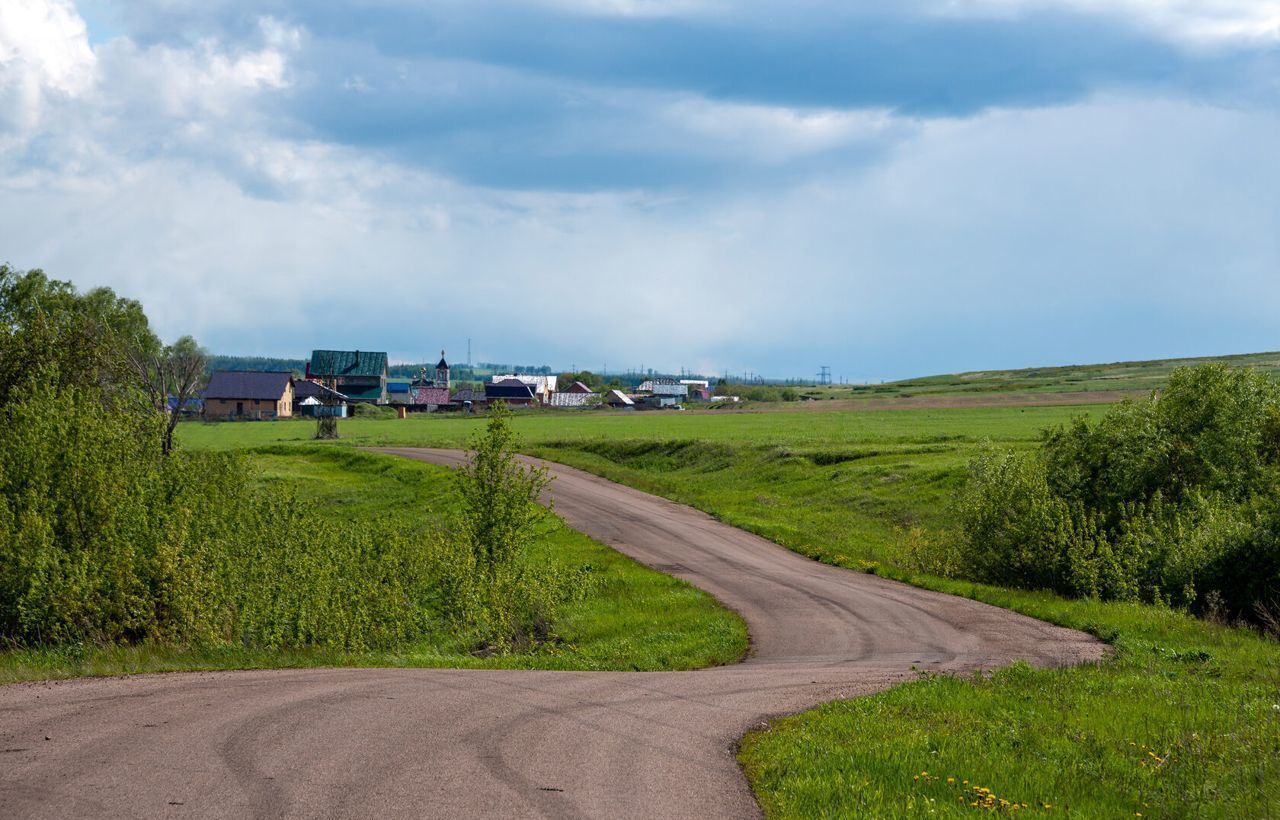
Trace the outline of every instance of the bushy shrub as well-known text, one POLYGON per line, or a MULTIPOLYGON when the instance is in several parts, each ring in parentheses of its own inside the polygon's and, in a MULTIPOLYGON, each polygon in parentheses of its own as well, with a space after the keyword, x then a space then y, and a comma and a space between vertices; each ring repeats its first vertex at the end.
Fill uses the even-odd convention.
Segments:
POLYGON ((396 417, 396 412, 393 408, 364 402, 353 404, 352 416, 358 418, 381 419, 390 419, 396 417))
POLYGON ((23 646, 67 642, 116 643, 237 644, 267 647, 329 645, 352 649, 391 645, 420 634, 431 614, 428 604, 436 582, 430 563, 437 534, 397 532, 384 526, 331 523, 281 492, 249 488, 245 463, 227 454, 160 454, 161 418, 106 413, 90 393, 72 388, 57 394, 31 393, 5 407, 0 428, 0 634, 23 646))
POLYGON ((1083 418, 1045 434, 1043 447, 1036 452, 987 451, 972 461, 967 482, 955 501, 958 524, 952 565, 958 574, 1003 585, 1050 589, 1068 595, 1157 602, 1203 610, 1210 598, 1234 617, 1244 617, 1280 594, 1277 543, 1280 518, 1280 386, 1259 373, 1209 365, 1175 370, 1163 394, 1142 402, 1124 401, 1096 422, 1083 418))
POLYGON ((557 605, 574 594, 574 578, 561 577, 549 569, 530 563, 527 552, 547 514, 537 502, 550 480, 545 470, 522 463, 515 453, 515 436, 509 425, 510 412, 501 402, 490 409, 486 430, 472 440, 468 462, 455 473, 462 506, 455 548, 441 566, 446 568, 443 581, 447 589, 446 604, 455 621, 475 631, 480 641, 498 650, 536 643, 553 637, 551 625, 557 605))

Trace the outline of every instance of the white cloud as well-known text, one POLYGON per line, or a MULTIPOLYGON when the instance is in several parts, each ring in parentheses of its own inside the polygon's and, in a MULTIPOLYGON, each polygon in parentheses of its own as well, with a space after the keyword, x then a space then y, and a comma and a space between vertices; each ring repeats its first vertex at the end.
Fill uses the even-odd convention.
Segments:
POLYGON ((94 55, 89 45, 85 26, 72 5, 64 0, 6 0, 4 11, 0 15, 0 132, 25 133, 37 128, 50 97, 78 97, 92 87, 94 78, 94 55))
POLYGON ((1241 40, 1268 43, 1280 42, 1280 0, 928 0, 925 7, 936 13, 961 16, 984 14, 1014 15, 1030 11, 1066 10, 1136 21, 1141 25, 1168 37, 1189 43, 1206 45, 1231 40, 1241 40))
MULTIPOLYGON (((319 139, 288 121, 282 103, 306 79, 307 32, 266 17, 246 41, 211 38, 141 44, 122 35, 93 50, 68 3, 10 0, 24 14, 0 16, 0 99, 14 124, 0 141, 0 245, 7 261, 141 298, 166 337, 191 332, 221 352, 302 353, 316 344, 381 346, 406 359, 474 338, 479 356, 674 368, 696 362, 786 374, 818 352, 843 375, 917 372, 1059 359, 1207 351, 1168 348, 1191 339, 1230 350, 1231 333, 1280 333, 1272 306, 1279 297, 1280 242, 1271 224, 1280 207, 1275 113, 1126 98, 949 120, 902 119, 882 109, 846 110, 728 103, 680 92, 557 85, 590 113, 508 123, 460 105, 439 110, 473 117, 475 131, 456 137, 464 154, 550 148, 543 155, 608 163, 615 156, 727 169, 733 182, 584 194, 517 192, 470 186, 430 173, 407 152, 398 160, 319 139), (1105 327, 1110 310, 1130 316, 1125 327, 1105 327), (525 146, 504 144, 516 129, 525 146)), ((1239 4, 1117 3, 1180 37, 1214 31, 1212 21, 1254 37, 1271 19, 1239 4)), ((517 107, 528 74, 454 63, 517 107)), ((351 98, 375 97, 386 76, 360 61, 343 68, 351 98)), ((604 2, 617 13, 694 10, 679 2, 643 8, 604 2)), ((444 72, 436 81, 465 103, 470 87, 444 72)), ((1057 7, 1099 8, 1087 0, 1054 0, 1057 7)), ((1032 6, 991 1, 987 14, 1032 6)))
POLYGON ((832 109, 802 109, 790 107, 726 103, 701 97, 682 96, 656 105, 659 122, 687 151, 692 143, 702 142, 708 154, 730 152, 745 159, 770 163, 778 163, 821 152, 883 142, 901 137, 915 127, 912 120, 895 116, 885 109, 840 110, 832 109))
POLYGON ((697 193, 676 201, 638 194, 511 194, 464 186, 346 149, 285 142, 266 145, 254 160, 288 187, 286 198, 257 199, 210 168, 185 160, 141 162, 101 185, 54 181, 0 194, 0 242, 12 262, 141 297, 163 334, 193 333, 219 351, 301 353, 318 344, 378 345, 407 360, 472 337, 479 356, 675 368, 696 361, 786 375, 819 354, 846 376, 898 374, 960 368, 1265 347, 1280 329, 1271 306, 1279 297, 1280 242, 1269 224, 1280 207, 1280 168, 1268 137, 1280 127, 1278 116, 1167 102, 1111 99, 1054 109, 993 112, 973 120, 926 123, 878 167, 827 167, 794 186, 697 193))

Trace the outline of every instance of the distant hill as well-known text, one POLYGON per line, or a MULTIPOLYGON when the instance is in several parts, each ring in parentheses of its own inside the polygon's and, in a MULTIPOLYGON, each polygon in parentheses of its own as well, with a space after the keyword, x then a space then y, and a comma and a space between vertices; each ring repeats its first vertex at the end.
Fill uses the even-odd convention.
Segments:
POLYGON ((971 397, 1013 397, 1052 399, 1054 393, 1080 397, 1081 403, 1114 401, 1124 395, 1148 392, 1162 387, 1171 371, 1177 367, 1219 362, 1235 367, 1251 367, 1280 377, 1280 352, 1219 356, 1001 370, 978 371, 922 377, 874 385, 838 385, 803 389, 806 395, 827 399, 869 399, 971 397))

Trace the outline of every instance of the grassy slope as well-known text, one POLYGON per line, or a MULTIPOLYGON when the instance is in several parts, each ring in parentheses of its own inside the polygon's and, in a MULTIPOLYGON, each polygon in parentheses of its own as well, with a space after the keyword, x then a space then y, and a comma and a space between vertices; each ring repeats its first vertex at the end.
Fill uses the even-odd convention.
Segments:
MULTIPOLYGON (((986 439, 1030 447, 1039 429, 1081 411, 1070 407, 844 414, 528 416, 518 422, 532 450, 636 486, 684 501, 820 560, 852 567, 867 567, 925 586, 973 597, 1103 636, 1116 647, 1114 659, 1098 667, 1044 671, 1016 667, 979 682, 940 678, 920 681, 873 697, 839 702, 781 721, 745 740, 741 760, 768 815, 781 817, 883 817, 972 813, 983 788, 1032 812, 1064 812, 1074 816, 1257 817, 1280 815, 1280 646, 1254 636, 1151 607, 1078 601, 915 575, 894 567, 903 562, 902 526, 917 523, 932 531, 947 526, 946 500, 973 449, 986 439)), ((349 440, 406 444, 456 445, 475 422, 467 419, 424 419, 344 427, 349 440)), ((220 437, 266 439, 294 432, 286 424, 184 429, 184 435, 211 445, 220 437)))
POLYGON ((1035 394, 1090 391, 1150 390, 1160 388, 1175 367, 1219 361, 1234 366, 1252 367, 1280 375, 1280 352, 1185 359, 1175 359, 959 373, 916 378, 876 385, 836 386, 803 391, 826 398, 851 398, 972 395, 999 393, 1035 394))
MULTIPOLYGON (((555 518, 548 520, 536 546, 534 559, 574 569, 589 564, 592 585, 588 595, 567 605, 555 625, 565 644, 545 647, 535 652, 483 658, 470 655, 466 642, 443 626, 426 641, 397 652, 345 653, 328 650, 297 651, 251 650, 238 648, 184 649, 160 646, 124 647, 66 647, 50 650, 0 652, 0 683, 75 676, 187 670, 324 666, 423 666, 638 670, 687 669, 734 661, 746 650, 746 631, 741 619, 692 586, 649 569, 572 530, 555 518)), ((392 518, 411 526, 447 515, 453 503, 448 471, 429 465, 333 447, 255 453, 253 459, 260 470, 259 480, 286 484, 328 514, 367 520, 392 518)))

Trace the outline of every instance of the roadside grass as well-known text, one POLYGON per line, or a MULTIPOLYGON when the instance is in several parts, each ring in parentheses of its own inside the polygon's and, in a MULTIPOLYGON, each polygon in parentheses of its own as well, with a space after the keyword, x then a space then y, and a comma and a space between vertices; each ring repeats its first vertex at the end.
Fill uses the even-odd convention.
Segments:
MULTIPOLYGON (((744 739, 740 759, 766 814, 772 817, 903 817, 968 814, 976 811, 1054 813, 1086 817, 1280 817, 1280 645, 1248 631, 1220 626, 1157 607, 1078 600, 944 579, 909 571, 912 527, 930 538, 949 527, 948 502, 968 460, 987 439, 1015 447, 1032 447, 1040 429, 1089 409, 1049 407, 873 413, 530 415, 517 420, 529 451, 692 505, 818 560, 973 598, 1098 635, 1115 649, 1101 665, 1040 671, 1021 665, 981 678, 928 677, 870 697, 839 701, 778 721, 744 739)), ((475 420, 443 418, 346 425, 344 442, 457 447, 475 420)), ((218 446, 218 432, 236 437, 279 435, 275 425, 190 426, 182 432, 205 446, 218 446)))
POLYGON ((985 601, 1105 637, 1115 650, 1112 658, 1097 665, 1040 671, 1021 663, 984 677, 933 676, 869 697, 832 702, 798 715, 779 719, 745 738, 738 757, 769 818, 965 816, 976 812, 1054 814, 1076 817, 1275 817, 1280 809, 1280 646, 1247 631, 1210 624, 1174 612, 1142 605, 1068 601, 1049 594, 1021 592, 904 574, 903 580, 985 601))
MULTIPOLYGON (((693 586, 648 568, 566 527, 556 516, 545 517, 532 559, 582 573, 587 585, 584 595, 566 604, 554 626, 562 640, 530 651, 484 657, 472 654, 470 638, 442 623, 421 642, 395 651, 355 653, 325 649, 295 650, 217 646, 185 649, 161 645, 124 647, 72 645, 49 649, 0 651, 0 683, 72 677, 191 670, 341 666, 379 666, 609 670, 683 670, 733 662, 746 653, 746 628, 739 617, 693 586)), ((359 521, 392 520, 407 527, 431 527, 446 522, 454 510, 451 475, 445 468, 345 448, 307 447, 270 449, 250 454, 258 473, 254 480, 285 484, 302 499, 314 503, 323 514, 359 521)), ((285 536, 305 538, 305 532, 285 536)))

